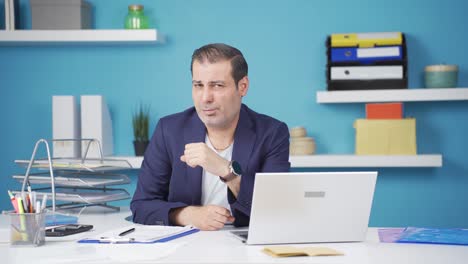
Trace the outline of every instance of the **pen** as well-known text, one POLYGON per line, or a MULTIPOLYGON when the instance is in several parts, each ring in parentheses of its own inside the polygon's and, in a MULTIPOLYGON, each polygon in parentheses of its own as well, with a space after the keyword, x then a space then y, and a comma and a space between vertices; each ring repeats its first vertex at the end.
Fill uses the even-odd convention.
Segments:
POLYGON ((26 212, 29 213, 33 213, 33 211, 32 198, 30 193, 29 193, 25 196, 27 197, 27 201, 26 212))
POLYGON ((40 207, 41 212, 45 210, 47 201, 47 194, 44 194, 43 196, 41 208, 40 207))
POLYGON ((8 190, 8 193, 10 197, 10 199, 16 213, 19 213, 18 207, 18 203, 17 203, 16 199, 11 192, 11 191, 8 190))
POLYGON ((109 243, 113 244, 120 243, 131 243, 135 241, 135 239, 133 238, 121 238, 115 237, 117 238, 107 237, 102 237, 99 239, 99 243, 109 243))
POLYGON ((34 202, 33 200, 31 187, 29 183, 29 181, 27 182, 28 198, 28 205, 29 213, 33 213, 34 202))
POLYGON ((127 230, 120 233, 118 236, 124 236, 135 231, 135 228, 131 228, 127 230))
POLYGON ((35 213, 37 209, 36 208, 36 192, 32 192, 31 195, 32 211, 32 213, 35 213))
POLYGON ((21 197, 19 197, 15 200, 17 200, 18 206, 18 213, 21 214, 25 213, 23 201, 21 197))

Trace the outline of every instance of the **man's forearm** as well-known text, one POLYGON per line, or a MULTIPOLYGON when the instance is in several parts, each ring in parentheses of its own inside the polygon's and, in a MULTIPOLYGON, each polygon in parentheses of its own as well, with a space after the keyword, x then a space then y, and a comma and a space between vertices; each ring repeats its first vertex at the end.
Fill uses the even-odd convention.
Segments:
POLYGON ((185 226, 191 224, 189 214, 190 216, 190 211, 192 206, 186 206, 188 207, 183 207, 172 209, 169 214, 169 218, 172 224, 174 225, 185 226))
POLYGON ((228 182, 227 183, 228 188, 230 189, 233 194, 235 198, 237 198, 240 191, 241 176, 237 176, 232 180, 228 182))

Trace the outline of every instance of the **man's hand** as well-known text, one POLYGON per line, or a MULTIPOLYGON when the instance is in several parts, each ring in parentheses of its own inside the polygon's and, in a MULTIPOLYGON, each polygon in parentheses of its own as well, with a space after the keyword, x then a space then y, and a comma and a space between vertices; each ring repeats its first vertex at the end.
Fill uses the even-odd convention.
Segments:
POLYGON ((234 222, 235 219, 226 208, 220 206, 214 205, 208 205, 204 206, 190 206, 182 208, 176 209, 170 214, 170 216, 173 222, 178 225, 193 225, 201 230, 208 231, 213 231, 218 230, 224 227, 227 222, 234 222))
POLYGON ((204 143, 192 143, 190 144, 186 144, 184 154, 180 157, 181 161, 185 162, 190 166, 194 168, 197 166, 201 166, 205 170, 215 175, 220 176, 225 176, 229 174, 229 162, 221 157, 211 149, 204 143))

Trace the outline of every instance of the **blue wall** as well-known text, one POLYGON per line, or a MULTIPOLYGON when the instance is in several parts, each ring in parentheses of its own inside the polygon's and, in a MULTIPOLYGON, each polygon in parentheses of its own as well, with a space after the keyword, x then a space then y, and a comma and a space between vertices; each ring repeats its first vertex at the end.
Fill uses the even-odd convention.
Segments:
MULTIPOLYGON (((325 39, 328 34, 342 32, 364 32, 401 31, 407 34, 409 61, 409 83, 412 88, 422 87, 422 73, 425 65, 439 63, 459 64, 460 68, 459 86, 468 87, 468 54, 465 49, 468 38, 466 33, 468 1, 402 1, 365 0, 357 1, 246 1, 224 1, 140 0, 155 27, 167 35, 168 43, 161 45, 139 46, 56 46, 0 47, 0 122, 1 126, 0 169, 0 209, 10 209, 6 193, 6 189, 16 189, 19 185, 10 179, 11 174, 25 172, 15 166, 13 160, 30 157, 34 143, 38 138, 51 138, 51 95, 103 94, 106 98, 113 118, 115 153, 119 155, 133 155, 131 120, 131 114, 138 102, 151 103, 153 129, 159 117, 191 107, 190 56, 195 48, 211 42, 225 42, 241 49, 249 62, 251 86, 245 101, 251 108, 285 121, 290 127, 303 125, 317 142, 318 153, 354 153, 354 139, 353 120, 364 117, 364 104, 318 105, 314 93, 325 89, 325 39)), ((444 164, 442 168, 401 169, 380 169, 370 224, 374 226, 408 226, 468 227, 468 138, 468 105, 466 101, 405 103, 405 115, 417 118, 418 153, 443 153, 444 164)), ((95 6, 96 28, 121 28, 127 5, 135 1, 119 0, 89 0, 95 6)), ((22 20, 23 27, 30 28, 27 1, 22 0, 23 15, 22 20)), ((134 183, 128 188, 133 194, 134 183)))

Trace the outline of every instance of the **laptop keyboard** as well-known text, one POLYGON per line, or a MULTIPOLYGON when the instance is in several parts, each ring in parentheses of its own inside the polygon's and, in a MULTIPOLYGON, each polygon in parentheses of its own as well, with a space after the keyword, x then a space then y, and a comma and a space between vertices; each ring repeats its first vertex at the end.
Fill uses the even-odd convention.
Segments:
POLYGON ((248 231, 231 231, 231 233, 244 239, 247 240, 248 236, 248 231))

